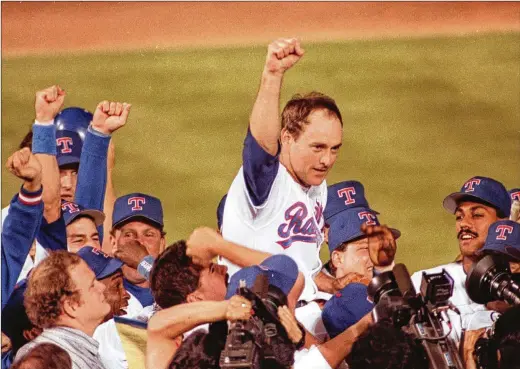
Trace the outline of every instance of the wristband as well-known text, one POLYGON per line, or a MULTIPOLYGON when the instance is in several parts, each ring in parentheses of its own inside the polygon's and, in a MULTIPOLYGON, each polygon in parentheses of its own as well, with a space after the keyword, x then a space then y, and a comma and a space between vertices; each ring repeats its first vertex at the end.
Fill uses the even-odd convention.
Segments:
POLYGON ((56 156, 57 152, 56 147, 56 127, 54 124, 48 125, 42 125, 36 120, 32 127, 33 136, 32 141, 32 153, 37 154, 45 154, 52 155, 56 156))
POLYGON ((137 271, 144 277, 148 280, 154 261, 155 260, 152 255, 147 255, 142 259, 137 268, 137 271))
POLYGON ((27 191, 27 190, 23 188, 23 184, 19 192, 18 197, 19 202, 25 205, 29 205, 32 206, 40 204, 42 197, 43 188, 41 186, 39 190, 38 190, 34 192, 27 191))
POLYGON ((106 138, 112 136, 109 134, 105 134, 95 129, 92 125, 93 124, 89 124, 88 129, 87 128, 88 132, 89 132, 97 136, 106 138))

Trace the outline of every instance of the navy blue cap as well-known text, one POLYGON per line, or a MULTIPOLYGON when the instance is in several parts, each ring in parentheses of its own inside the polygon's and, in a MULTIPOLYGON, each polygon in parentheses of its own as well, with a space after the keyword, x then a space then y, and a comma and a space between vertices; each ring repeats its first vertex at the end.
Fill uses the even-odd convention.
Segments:
POLYGON ((66 226, 73 222, 77 218, 82 215, 83 216, 88 216, 93 219, 96 226, 97 227, 102 225, 105 219, 104 213, 98 210, 92 209, 86 209, 82 206, 78 204, 68 201, 62 200, 61 209, 62 207, 62 213, 64 220, 66 226))
POLYGON ((145 218, 151 221, 157 225, 157 227, 162 229, 163 225, 163 211, 161 203, 158 198, 148 195, 140 193, 133 193, 120 197, 115 201, 113 215, 113 227, 117 227, 118 225, 135 217, 145 218))
POLYGON ((298 268, 296 262, 288 256, 279 254, 278 255, 274 255, 266 259, 259 265, 244 268, 236 272, 230 279, 227 289, 226 299, 228 299, 235 295, 240 284, 240 280, 244 280, 247 288, 252 288, 258 275, 263 274, 267 275, 269 284, 277 287, 284 293, 288 295, 297 280, 298 274, 298 268))
POLYGON ((330 338, 333 338, 347 329, 359 321, 364 316, 373 309, 373 304, 368 300, 367 287, 360 283, 350 283, 327 301, 322 312, 322 319, 325 327, 330 338))
POLYGON ((59 167, 69 164, 79 164, 83 145, 83 142, 77 132, 65 130, 56 131, 56 143, 57 155, 56 157, 59 167))
POLYGON ((498 210, 505 217, 509 217, 510 214, 511 202, 510 196, 503 184, 493 179, 480 176, 474 176, 464 183, 459 192, 452 193, 444 199, 443 204, 444 208, 454 214, 458 205, 459 200, 466 197, 471 197, 483 201, 498 210))
POLYGON ((488 234, 484 245, 480 252, 491 251, 495 251, 510 257, 520 262, 520 224, 510 220, 502 220, 494 223, 489 227, 488 234))
POLYGON ((227 194, 223 196, 218 205, 217 210, 217 221, 218 229, 221 230, 222 228, 223 217, 224 209, 227 197, 227 194))
POLYGON ((106 254, 102 250, 88 246, 83 246, 77 253, 88 265, 95 274, 97 280, 103 279, 113 274, 123 266, 123 262, 117 258, 113 258, 106 254))
POLYGON ((10 338, 20 334, 24 330, 31 329, 33 326, 28 317, 24 305, 24 296, 27 286, 27 279, 24 279, 17 283, 14 289, 2 311, 1 321, 2 319, 2 331, 10 338))
MULTIPOLYGON (((361 229, 362 224, 371 225, 380 225, 376 212, 368 208, 352 208, 337 214, 329 225, 330 226, 328 234, 328 245, 330 253, 331 253, 342 244, 365 236, 361 229)), ((390 229, 395 239, 399 238, 401 234, 399 230, 391 228, 390 229)))
POLYGON ((87 110, 83 108, 77 107, 69 107, 59 112, 55 118, 54 123, 56 126, 57 131, 64 130, 72 131, 77 132, 82 141, 86 140, 85 139, 88 127, 93 118, 93 114, 87 110))
POLYGON ((510 196, 511 201, 520 201, 520 188, 515 188, 508 191, 508 192, 510 196))
MULTIPOLYGON (((363 185, 357 181, 345 181, 329 186, 327 190, 327 204, 324 213, 325 221, 330 224, 329 219, 341 212, 353 208, 357 208, 361 207, 365 208, 369 208, 369 204, 365 197, 365 193, 363 185)), ((379 214, 378 212, 373 211, 374 213, 379 214)))

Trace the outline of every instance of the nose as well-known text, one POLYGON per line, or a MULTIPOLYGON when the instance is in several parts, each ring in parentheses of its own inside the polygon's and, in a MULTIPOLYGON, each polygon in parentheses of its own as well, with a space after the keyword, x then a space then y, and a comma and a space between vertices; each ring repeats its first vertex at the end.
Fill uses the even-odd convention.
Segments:
POLYGON ((61 185, 62 189, 71 189, 72 187, 72 180, 70 176, 71 175, 65 175, 61 177, 61 185))
POLYGON ((326 167, 329 167, 331 163, 332 159, 332 153, 331 155, 330 151, 327 151, 321 156, 320 160, 320 164, 321 164, 326 167))

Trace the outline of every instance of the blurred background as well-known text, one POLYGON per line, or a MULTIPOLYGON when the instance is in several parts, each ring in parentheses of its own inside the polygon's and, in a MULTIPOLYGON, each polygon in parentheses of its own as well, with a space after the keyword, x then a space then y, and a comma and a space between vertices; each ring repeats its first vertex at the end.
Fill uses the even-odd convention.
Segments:
MULTIPOLYGON (((454 217, 443 209, 442 200, 474 175, 489 176, 503 182, 508 189, 520 186, 520 2, 398 2, 328 3, 139 2, 2 2, 2 78, 1 133, 2 163, 15 150, 34 120, 34 92, 53 84, 60 84, 67 92, 65 107, 80 106, 92 111, 99 101, 106 99, 133 103, 128 125, 113 135, 116 148, 115 188, 118 196, 131 192, 144 192, 159 197, 163 203, 168 243, 187 237, 199 225, 216 226, 216 206, 241 166, 241 150, 263 66, 267 44, 277 37, 300 37, 306 52, 303 60, 285 76, 281 106, 294 94, 316 90, 334 97, 344 117, 344 143, 339 158, 328 179, 329 185, 344 180, 361 180, 371 207, 381 212, 380 221, 401 230, 397 262, 405 262, 411 271, 454 260, 458 252, 454 217)), ((21 184, 2 167, 2 207, 6 206, 21 184)))

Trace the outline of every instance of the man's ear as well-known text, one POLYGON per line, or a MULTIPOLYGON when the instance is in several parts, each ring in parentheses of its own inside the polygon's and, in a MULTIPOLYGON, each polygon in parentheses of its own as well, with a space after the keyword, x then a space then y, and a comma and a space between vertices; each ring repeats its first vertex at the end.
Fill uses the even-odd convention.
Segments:
POLYGON ((331 255, 331 260, 332 264, 336 269, 343 264, 343 255, 342 253, 335 250, 334 250, 331 255))
POLYGON ((194 302, 203 301, 205 300, 203 295, 201 294, 199 290, 196 290, 188 295, 187 298, 187 302, 190 303, 194 302))
POLYGON ((160 246, 160 253, 161 253, 165 250, 166 244, 166 240, 164 236, 161 237, 160 246))
POLYGON ((280 139, 282 144, 286 144, 290 143, 293 139, 293 137, 289 131, 285 128, 284 127, 281 131, 281 134, 280 139))
POLYGON ((64 314, 72 318, 76 318, 78 314, 78 308, 80 305, 76 302, 69 298, 66 298, 63 303, 63 308, 64 314))

